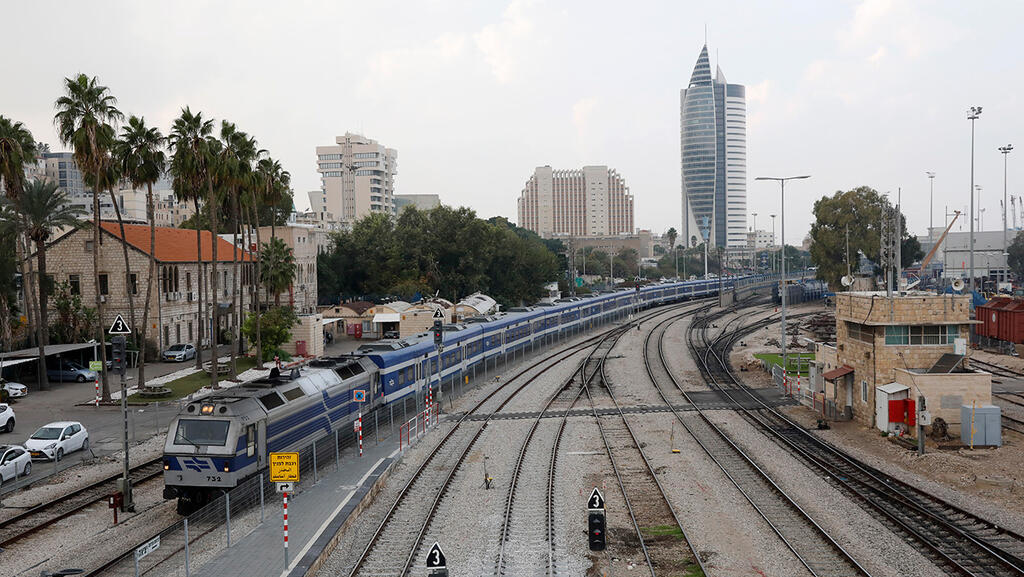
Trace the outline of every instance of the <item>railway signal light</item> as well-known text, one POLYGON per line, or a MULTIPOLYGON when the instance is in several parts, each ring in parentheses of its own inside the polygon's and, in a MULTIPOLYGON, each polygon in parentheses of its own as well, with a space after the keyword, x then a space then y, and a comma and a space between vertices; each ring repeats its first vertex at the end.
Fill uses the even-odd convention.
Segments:
POLYGON ((588 537, 589 549, 592 551, 600 551, 604 550, 606 545, 605 538, 605 516, 603 512, 590 512, 588 515, 588 537))
POLYGON ((433 324, 433 333, 434 341, 435 345, 441 345, 443 342, 443 325, 441 320, 435 320, 433 324))
POLYGON ((112 370, 115 374, 124 375, 127 364, 126 360, 127 356, 127 349, 126 338, 123 336, 116 336, 111 339, 112 345, 112 370))

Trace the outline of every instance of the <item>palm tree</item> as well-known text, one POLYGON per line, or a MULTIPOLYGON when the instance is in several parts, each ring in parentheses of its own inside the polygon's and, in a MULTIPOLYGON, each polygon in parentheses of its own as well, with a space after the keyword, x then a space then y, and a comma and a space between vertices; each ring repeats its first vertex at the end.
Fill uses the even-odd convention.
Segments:
POLYGON ((223 120, 220 133, 223 144, 219 166, 223 182, 229 195, 233 237, 233 277, 231 295, 234 312, 232 327, 232 344, 230 352, 231 378, 237 374, 236 353, 237 344, 240 340, 240 326, 241 298, 238 290, 239 274, 238 259, 239 195, 241 189, 251 183, 253 174, 252 164, 257 155, 256 141, 245 133, 237 130, 235 124, 223 120), (239 298, 236 305, 236 294, 239 298))
POLYGON ((280 293, 289 288, 293 283, 296 272, 296 265, 293 252, 280 238, 272 237, 270 241, 262 246, 261 253, 265 265, 262 270, 261 280, 266 287, 267 293, 274 293, 274 306, 280 306, 280 293))
MULTIPOLYGON (((24 172, 25 165, 35 160, 38 147, 31 133, 23 124, 0 115, 0 181, 7 197, 16 208, 19 204, 25 185, 24 172)), ((38 322, 37 303, 33 303, 30 271, 26 271, 26 267, 31 267, 31 261, 23 258, 24 252, 23 247, 24 237, 19 233, 25 228, 19 225, 14 229, 18 267, 24 281, 28 283, 25 288, 26 311, 30 326, 35 325, 36 344, 40 347, 40 357, 38 361, 39 384, 42 389, 48 388, 45 366, 44 348, 46 341, 45 328, 38 322)))
POLYGON ((670 254, 673 254, 676 265, 676 277, 678 277, 678 260, 674 253, 675 245, 678 236, 678 232, 674 227, 670 227, 666 233, 670 244, 670 254))
POLYGON ((271 206, 272 210, 271 228, 272 238, 276 238, 276 232, 277 208, 290 184, 290 172, 283 170, 279 162, 270 157, 266 156, 259 161, 257 168, 260 174, 263 188, 262 195, 264 203, 271 206))
POLYGON ((138 370, 138 384, 145 387, 145 360, 152 289, 156 275, 155 242, 155 210, 153 194, 153 185, 166 170, 166 156, 163 148, 165 140, 158 128, 146 126, 144 117, 131 116, 127 125, 122 128, 122 132, 115 151, 116 158, 124 178, 130 181, 133 187, 147 186, 146 214, 150 227, 150 240, 149 263, 139 344, 140 354, 138 370))
POLYGON ((70 205, 70 200, 66 192, 58 188, 56 183, 41 181, 30 181, 24 188, 23 193, 19 198, 20 219, 26 235, 35 244, 39 275, 38 289, 39 315, 39 323, 44 331, 48 330, 47 309, 48 291, 46 253, 46 244, 55 230, 67 227, 74 228, 81 225, 80 218, 86 211, 70 205))
MULTIPOLYGON (((102 320, 102 306, 99 290, 99 272, 100 224, 99 194, 103 190, 102 179, 109 157, 108 153, 113 144, 111 138, 114 132, 103 128, 124 117, 116 107, 116 99, 106 86, 99 85, 96 77, 91 78, 83 73, 73 78, 65 78, 65 94, 56 101, 57 112, 54 119, 61 141, 66 145, 72 145, 74 149, 74 159, 81 170, 93 176, 93 273, 95 304, 100 322, 96 323, 97 339, 101 344, 105 342, 102 320)), ((104 370, 102 396, 104 401, 111 400, 106 372, 104 370)), ((106 367, 106 346, 100 346, 101 360, 106 367)))
MULTIPOLYGON (((196 217, 200 215, 201 188, 206 178, 209 162, 209 140, 212 134, 213 120, 204 120, 201 112, 193 113, 185 106, 180 117, 174 121, 169 139, 172 156, 170 167, 173 178, 173 187, 176 197, 184 201, 193 201, 196 217)), ((204 294, 203 283, 204 279, 201 244, 202 232, 197 226, 196 232, 197 244, 197 263, 198 267, 197 282, 199 315, 196 345, 196 368, 202 370, 202 360, 201 345, 204 328, 203 300, 204 294)), ((216 362, 216 348, 211 354, 216 362)))

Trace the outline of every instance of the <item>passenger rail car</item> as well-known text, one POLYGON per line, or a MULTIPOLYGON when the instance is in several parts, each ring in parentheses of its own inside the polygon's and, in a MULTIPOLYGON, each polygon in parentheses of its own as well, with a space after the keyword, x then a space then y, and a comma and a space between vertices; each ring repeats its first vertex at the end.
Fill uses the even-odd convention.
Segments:
POLYGON ((428 331, 409 338, 368 343, 351 356, 319 359, 300 369, 210 393, 185 405, 170 425, 164 451, 165 498, 178 498, 180 511, 192 508, 265 468, 270 452, 297 450, 324 435, 351 425, 357 411, 369 412, 441 382, 462 378, 483 363, 492 363, 508 354, 520 354, 525 348, 544 348, 561 338, 652 306, 717 295, 719 289, 768 280, 762 276, 649 284, 638 289, 620 289, 533 307, 518 307, 493 316, 470 319, 462 323, 444 325, 443 347, 439 354, 428 331), (366 391, 363 403, 354 401, 355 390, 366 391))

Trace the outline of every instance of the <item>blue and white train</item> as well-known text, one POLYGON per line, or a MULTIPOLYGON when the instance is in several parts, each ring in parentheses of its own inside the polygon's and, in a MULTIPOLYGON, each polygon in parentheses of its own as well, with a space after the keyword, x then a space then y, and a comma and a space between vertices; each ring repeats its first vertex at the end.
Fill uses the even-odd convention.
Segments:
POLYGON ((502 357, 521 353, 526 347, 543 347, 568 334, 586 329, 638 309, 718 294, 719 290, 771 281, 766 275, 722 279, 670 282, 642 286, 637 290, 623 289, 560 301, 549 305, 517 308, 492 316, 446 325, 439 365, 432 335, 425 333, 406 339, 369 342, 352 355, 316 360, 303 367, 207 394, 185 405, 170 425, 164 448, 164 498, 178 498, 180 511, 190 510, 267 467, 268 453, 300 450, 321 436, 351 427, 357 412, 366 413, 425 389, 427 383, 459 379, 485 363, 489 366, 502 357), (356 391, 364 391, 363 401, 356 400, 356 391))

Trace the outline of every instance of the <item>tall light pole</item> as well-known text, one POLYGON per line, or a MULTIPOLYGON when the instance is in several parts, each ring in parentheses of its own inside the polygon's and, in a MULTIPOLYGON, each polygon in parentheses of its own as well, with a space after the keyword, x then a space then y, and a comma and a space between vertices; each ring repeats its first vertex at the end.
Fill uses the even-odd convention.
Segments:
POLYGON ((1003 213, 1003 255, 1004 259, 1003 274, 1003 282, 1008 283, 1008 255, 1007 232, 1007 213, 1008 209, 1007 200, 1007 163, 1008 155, 1013 149, 1012 143, 997 149, 1004 155, 1004 190, 1003 213))
POLYGON ((982 107, 973 106, 969 109, 967 119, 971 120, 971 152, 970 175, 970 185, 971 203, 969 220, 970 224, 969 251, 970 290, 973 294, 975 287, 974 253, 975 241, 974 216, 974 153, 975 131, 975 122, 979 117, 982 112, 982 107))
POLYGON ((784 216, 785 198, 784 194, 785 184, 787 180, 805 179, 810 178, 810 175, 800 175, 802 176, 780 177, 756 177, 755 180, 768 180, 780 182, 781 192, 781 207, 780 211, 781 221, 782 250, 781 257, 781 281, 780 285, 781 301, 781 344, 782 364, 785 375, 787 368, 786 341, 786 313, 787 295, 786 276, 784 228, 784 216))
POLYGON ((926 171, 926 175, 928 176, 930 182, 929 205, 929 243, 933 245, 933 202, 934 180, 936 173, 931 171, 926 171))
MULTIPOLYGON (((772 235, 771 246, 774 250, 775 238, 775 222, 776 214, 770 214, 772 221, 772 235)), ((775 271, 775 253, 773 249, 772 254, 772 264, 771 264, 773 274, 775 271)))

